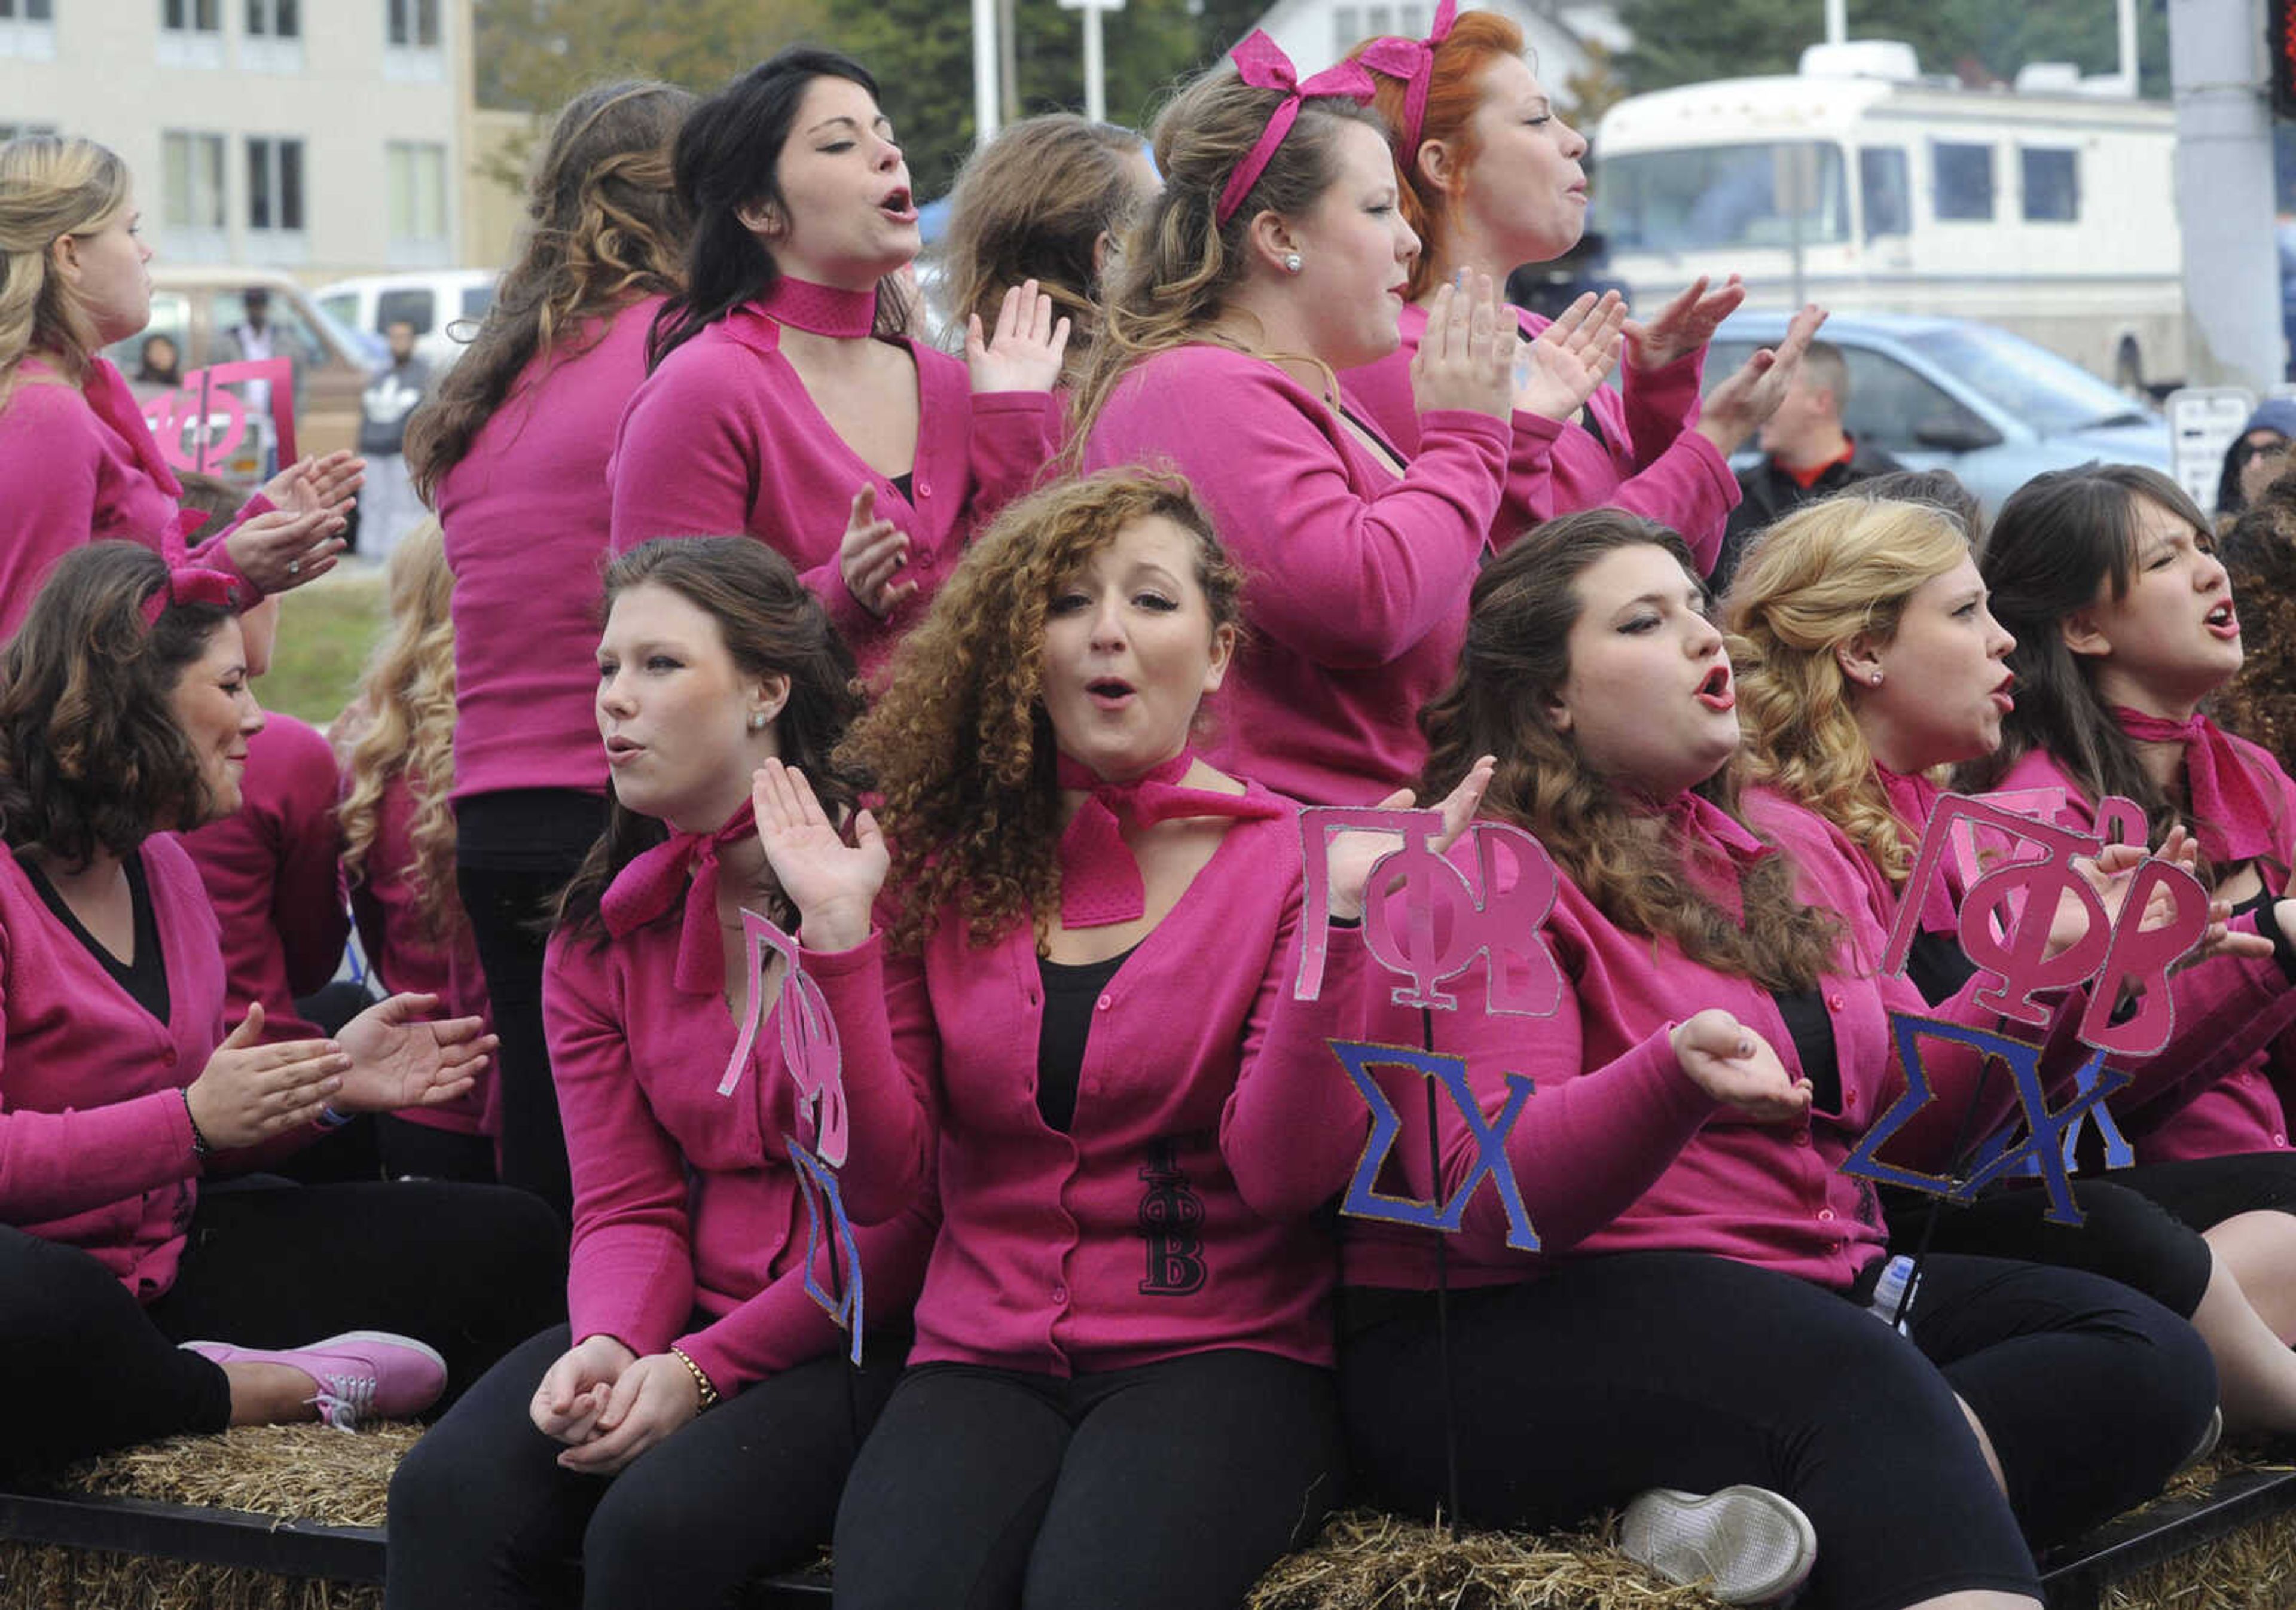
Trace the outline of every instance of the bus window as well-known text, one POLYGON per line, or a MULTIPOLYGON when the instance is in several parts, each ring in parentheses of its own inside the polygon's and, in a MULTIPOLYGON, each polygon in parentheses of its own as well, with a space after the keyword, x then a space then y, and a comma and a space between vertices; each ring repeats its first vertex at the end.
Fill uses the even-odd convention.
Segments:
POLYGON ((1994 150, 1990 145, 1931 141, 1934 184, 1934 216, 1940 221, 1991 221, 1995 216, 1994 150))
POLYGON ((2076 222, 2079 217, 2078 152, 2074 150, 2020 147, 2023 215, 2025 221, 2076 222))
POLYGON ((1678 252, 1727 248, 1770 248, 1846 242, 1849 237, 1844 157, 1839 144, 1811 142, 1775 142, 1636 152, 1607 157, 1603 162, 1599 225, 1612 249, 1678 252))
POLYGON ((1907 156, 1901 147, 1867 147, 1859 151, 1859 183, 1864 209, 1863 232, 1866 242, 1882 236, 1901 236, 1910 233, 1910 201, 1907 156))

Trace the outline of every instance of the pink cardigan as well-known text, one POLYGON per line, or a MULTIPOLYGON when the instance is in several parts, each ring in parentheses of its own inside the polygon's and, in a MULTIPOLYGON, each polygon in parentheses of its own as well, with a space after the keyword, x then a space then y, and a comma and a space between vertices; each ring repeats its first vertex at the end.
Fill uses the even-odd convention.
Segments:
POLYGON ((177 837, 197 867, 221 924, 228 981, 228 1022, 240 1022, 251 1001, 263 1005, 265 1043, 323 1037, 321 1030, 296 1014, 295 1001, 327 984, 340 963, 351 924, 339 863, 341 838, 335 810, 339 787, 334 754, 325 737, 306 723, 275 711, 251 741, 239 812, 177 837))
MULTIPOLYGON (((681 928, 676 913, 604 944, 562 930, 550 943, 545 973, 544 1015, 574 1182, 574 1223, 568 1285, 574 1337, 611 1335, 644 1356, 677 1344, 726 1393, 842 1347, 839 1331, 803 1290, 809 1216, 783 1136, 813 1137, 797 1116, 797 1090, 781 1058, 776 1003, 758 1032, 750 1061, 731 1098, 716 1093, 739 1032, 721 1000, 682 993, 671 981, 681 928)), ((906 1313, 932 1240, 930 1181, 904 1181, 891 1191, 874 1180, 858 1146, 841 1179, 845 1201, 856 1224, 884 1220, 857 1232, 867 1307, 873 1321, 906 1313)), ((886 986, 874 947, 804 959, 840 1026, 882 1017, 886 986)), ((871 1086, 848 1050, 846 1083, 855 1135, 887 1135, 895 1149, 916 1150, 911 1099, 871 1086)))
MULTIPOLYGON (((126 380, 107 359, 92 358, 83 385, 74 388, 47 360, 30 356, 19 364, 12 388, 0 404, 0 642, 14 633, 57 560, 92 541, 126 537, 161 552, 179 517, 180 484, 164 460, 126 380)), ((242 520, 273 507, 259 494, 194 552, 199 564, 238 575, 221 541, 242 520)))
MULTIPOLYGON (((377 805, 376 830, 350 891, 351 906, 371 971, 384 991, 437 993, 440 1002, 434 1015, 442 1018, 475 1015, 490 1020, 490 1003, 474 941, 466 922, 440 943, 428 934, 418 910, 411 829, 421 798, 403 770, 391 775, 377 805)), ((412 1123, 466 1134, 498 1133, 494 1103, 497 1087, 495 1066, 489 1062, 470 1092, 446 1106, 401 1110, 398 1116, 412 1123)))
POLYGON ((861 461, 820 415, 799 375, 779 351, 780 325, 752 303, 737 308, 674 350, 640 386, 621 421, 611 466, 613 545, 618 552, 654 536, 752 534, 784 554, 825 605, 866 671, 882 663, 952 569, 968 540, 999 508, 1029 486, 1059 446, 1055 401, 1046 393, 972 394, 963 362, 914 341, 902 341, 915 364, 921 413, 908 498, 861 461), (882 621, 861 607, 844 583, 837 558, 855 494, 865 483, 876 487, 876 513, 906 532, 911 543, 905 576, 919 592, 882 621))
POLYGON ((0 1009, 4 1011, 4 1051, 0 1051, 0 1222, 94 1255, 142 1302, 154 1301, 173 1284, 195 1198, 199 1165, 182 1091, 198 1077, 223 1036, 224 970, 217 922, 191 862, 172 838, 147 838, 140 850, 168 977, 170 1016, 163 1024, 144 1012, 54 915, 12 854, 0 847, 0 1009))
MULTIPOLYGON (((1056 1132, 1042 1122, 1034 1091, 1044 994, 1031 926, 1022 921, 987 950, 971 945, 962 917, 945 915, 919 957, 891 961, 884 1008, 865 1025, 841 1016, 849 1062, 898 1058, 937 1138, 942 1228, 917 1307, 914 1362, 955 1361, 1060 1377, 1125 1368, 1213 1348, 1247 1348, 1327 1367, 1332 1361, 1332 1246, 1307 1217, 1344 1183, 1368 1126, 1325 1038, 1349 1033, 1362 971, 1360 942, 1336 935, 1320 1002, 1291 999, 1300 909, 1299 827, 1290 813, 1234 825, 1174 908, 1123 963, 1096 1005, 1070 1131, 1056 1132)), ((856 1150, 877 1139, 855 1124, 856 1150)), ((922 1181, 922 1159, 902 1161, 922 1181)))
MULTIPOLYGON (((2141 1165, 2290 1148, 2290 1123, 2273 1075, 2296 1060, 2296 996, 2273 960, 2218 958, 2178 971, 2173 978, 2179 1045, 2209 1044, 2206 1052, 2171 1049, 2114 1102, 2141 1165), (2190 1026, 2197 1020, 2218 1027, 2197 1036, 2190 1026)), ((2021 757, 1997 786, 2003 791, 2061 787, 2066 795, 2066 821, 2086 830, 2094 824, 2094 804, 2052 756, 2036 749, 2021 757)), ((2267 751, 2235 736, 2231 741, 2287 805, 2296 805, 2296 789, 2267 751)))
POLYGON ((610 495, 605 471, 621 413, 644 377, 645 334, 662 298, 636 299, 609 320, 583 326, 550 356, 533 360, 438 488, 437 499, 455 590, 456 707, 455 797, 525 789, 563 789, 603 795, 607 774, 593 709, 601 573, 610 555, 610 495))
POLYGON ((1511 430, 1505 422, 1463 410, 1428 414, 1406 475, 1391 476, 1316 396, 1274 364, 1216 345, 1190 345, 1148 357, 1119 384, 1095 424, 1084 454, 1087 470, 1129 463, 1171 467, 1189 479, 1246 577, 1244 609, 1250 636, 1212 708, 1207 758, 1228 772, 1255 778, 1276 792, 1311 804, 1372 804, 1416 774, 1425 756, 1415 714, 1453 678, 1464 634, 1466 601, 1499 506, 1511 430))
MULTIPOLYGON (((1556 516, 1603 506, 1616 506, 1661 523, 1682 535, 1702 570, 1710 569, 1720 550, 1729 512, 1740 502, 1741 489, 1723 454, 1693 429, 1699 417, 1704 348, 1656 370, 1623 369, 1624 393, 1606 383, 1585 405, 1600 434, 1584 425, 1517 412, 1504 505, 1492 529, 1494 543, 1502 550, 1529 527, 1556 516)), ((1416 453, 1420 427, 1408 371, 1427 323, 1426 310, 1406 305, 1401 318, 1402 347, 1376 364, 1349 372, 1344 381, 1369 412, 1372 421, 1405 453, 1416 453)), ((1515 308, 1525 338, 1536 338, 1552 321, 1515 308)))

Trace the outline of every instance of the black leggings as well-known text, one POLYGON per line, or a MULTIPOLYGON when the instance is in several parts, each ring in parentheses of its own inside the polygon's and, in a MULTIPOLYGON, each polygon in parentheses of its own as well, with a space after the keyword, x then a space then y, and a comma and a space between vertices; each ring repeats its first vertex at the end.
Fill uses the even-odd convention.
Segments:
POLYGON ((530 1192, 550 1205, 563 1222, 570 1222, 572 1186, 542 1013, 542 979, 547 936, 535 929, 579 862, 542 870, 499 870, 463 864, 457 868, 458 887, 487 985, 494 1031, 501 1040, 496 1057, 500 1126, 501 1182, 530 1192))
POLYGON ((898 1347, 857 1372, 834 1354, 751 1385, 703 1414, 609 1479, 568 1471, 554 1462, 563 1446, 534 1427, 528 1409, 544 1373, 571 1344, 568 1327, 560 1324, 507 1355, 400 1463, 390 1491, 386 1610, 472 1610, 579 1604, 615 1610, 699 1610, 721 1604, 753 1575, 804 1564, 827 1538, 846 1472, 898 1373, 898 1347))
POLYGON ((905 1377, 853 1470, 836 1523, 836 1604, 865 1610, 1232 1610, 1276 1557, 1311 1537, 1339 1494, 1342 1453, 1331 1372, 1266 1353, 1230 1348, 1066 1379, 957 1364, 923 1364, 905 1377))
POLYGON ((447 1360, 450 1394, 468 1385, 522 1336, 563 1308, 564 1242, 554 1218, 525 1195, 496 1188, 413 1183, 251 1186, 201 1191, 176 1284, 145 1307, 100 1262, 78 1250, 0 1225, 0 1378, 20 1384, 0 1447, 0 1473, 23 1474, 126 1444, 182 1433, 219 1431, 229 1422, 230 1392, 222 1368, 176 1344, 205 1338, 268 1348, 296 1346, 355 1328, 398 1331, 434 1345, 447 1360))
MULTIPOLYGON (((2189 1328, 2140 1295, 2077 1271, 1964 1257, 1932 1256, 1912 1318, 1914 1345, 1854 1302, 1804 1281, 1725 1259, 1686 1253, 1645 1253, 1566 1260, 1535 1280, 1452 1294, 1449 1318, 1463 1519, 1477 1526, 1570 1525, 1654 1486, 1705 1491, 1752 1482, 1787 1494, 1810 1516, 1819 1538, 1814 1590, 1830 1610, 1890 1610, 1952 1590, 1988 1590, 2040 1597, 2028 1542, 2060 1539, 2150 1494, 2199 1441, 2216 1401, 2208 1353, 2189 1328), (2005 1504, 1954 1398, 1957 1392, 1984 1423, 2007 1476, 2012 1502, 2005 1504)), ((1446 1504, 1444 1390, 1432 1295, 1374 1294, 1383 1313, 1343 1344, 1341 1380, 1352 1462, 1372 1502, 1423 1516, 1446 1504)))

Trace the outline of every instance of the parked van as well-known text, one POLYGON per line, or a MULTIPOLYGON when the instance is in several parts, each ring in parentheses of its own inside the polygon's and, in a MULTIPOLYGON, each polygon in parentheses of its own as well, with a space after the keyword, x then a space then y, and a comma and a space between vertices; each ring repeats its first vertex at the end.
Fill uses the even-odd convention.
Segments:
MULTIPOLYGON (((183 372, 243 356, 233 331, 245 321, 245 293, 258 287, 268 292, 267 323, 273 331, 274 355, 291 359, 295 377, 294 422, 299 451, 322 453, 355 446, 370 362, 357 338, 330 318, 292 277, 269 269, 160 263, 152 266, 152 318, 144 331, 106 348, 104 355, 119 366, 142 398, 160 388, 136 382, 144 342, 158 335, 175 344, 183 372)), ((244 480, 257 478, 268 439, 253 430, 233 463, 217 467, 217 473, 244 480)))
POLYGON ((493 303, 500 272, 488 269, 453 269, 362 276, 331 282, 315 293, 321 306, 340 323, 379 341, 392 323, 412 323, 416 335, 416 352, 437 373, 454 364, 493 303), (463 339, 455 339, 455 327, 460 325, 463 339))
POLYGON ((2185 375, 2186 330, 2174 175, 2175 116, 2169 104, 2094 94, 2075 75, 2024 74, 2049 90, 1981 90, 1922 78, 1909 46, 1867 41, 1806 53, 1801 73, 1688 85, 1620 101, 1599 123, 1593 221, 1610 246, 1608 270, 1651 306, 1698 275, 1743 274, 1752 306, 1788 306, 1797 293, 1838 312, 1915 314, 1980 320, 2012 330, 2129 390, 2169 388, 2185 375))

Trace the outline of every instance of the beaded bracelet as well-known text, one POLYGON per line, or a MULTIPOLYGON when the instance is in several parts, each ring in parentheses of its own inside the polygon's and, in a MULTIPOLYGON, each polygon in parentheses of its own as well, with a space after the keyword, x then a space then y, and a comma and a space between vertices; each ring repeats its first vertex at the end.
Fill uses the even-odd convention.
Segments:
POLYGON ((184 1104, 195 1157, 202 1163, 213 1156, 213 1148, 200 1128, 192 1112, 187 1087, 178 1090, 184 1104))
POLYGON ((683 1363, 693 1379, 699 1400, 699 1408, 705 1410, 719 1402, 719 1393, 706 1374, 691 1357, 681 1349, 673 1345, 668 1351, 683 1363))

